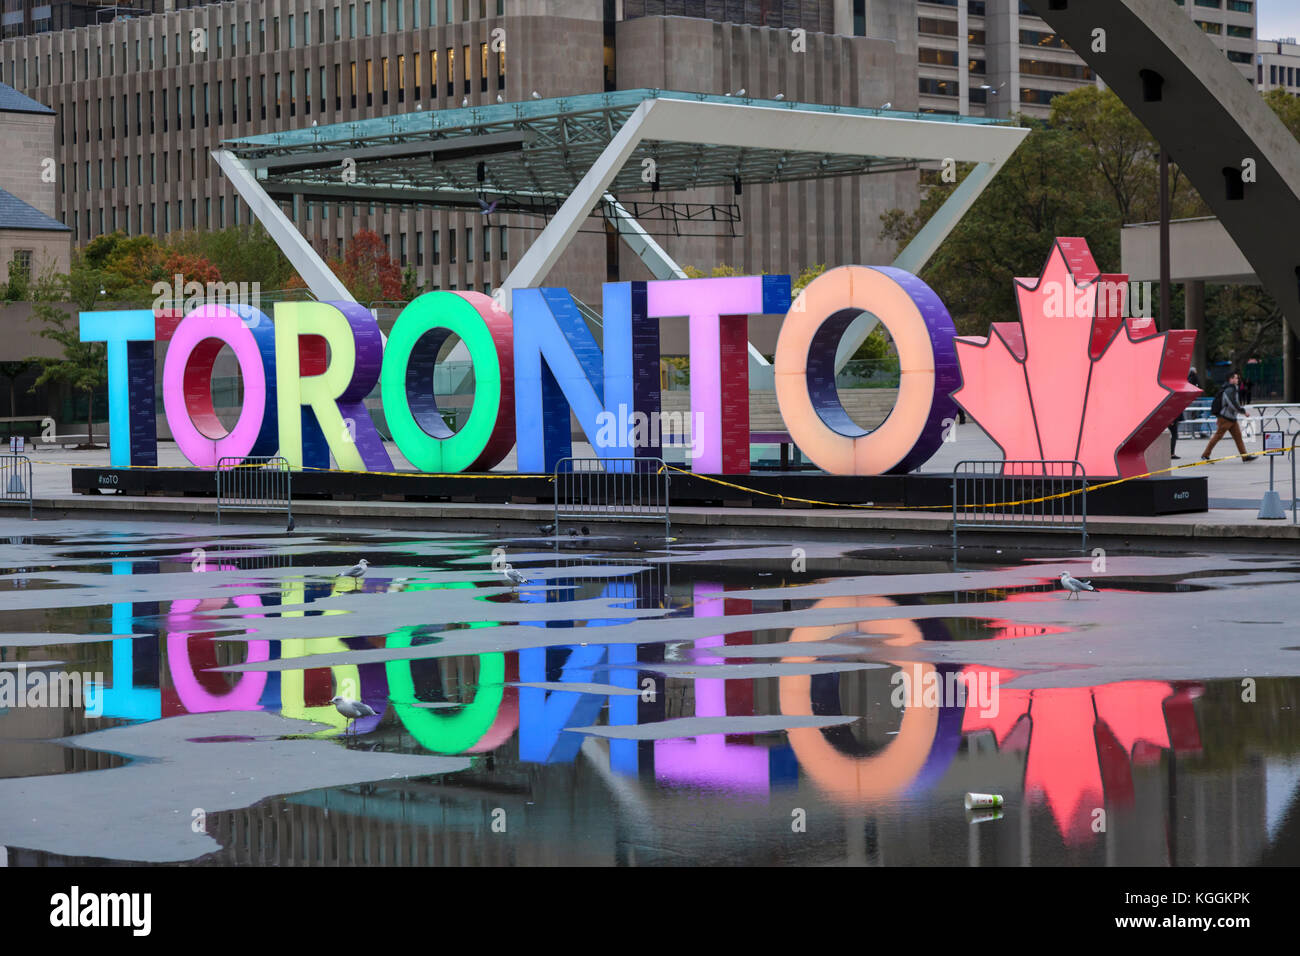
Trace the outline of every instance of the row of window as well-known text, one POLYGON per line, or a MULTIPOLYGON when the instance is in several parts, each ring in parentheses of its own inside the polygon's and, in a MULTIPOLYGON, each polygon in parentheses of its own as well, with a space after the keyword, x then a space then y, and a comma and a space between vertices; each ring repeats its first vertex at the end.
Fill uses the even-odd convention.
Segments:
MULTIPOLYGON (((436 100, 439 94, 439 52, 431 51, 425 57, 420 53, 379 58, 377 78, 374 59, 347 64, 347 82, 345 86, 343 64, 333 64, 331 85, 330 67, 322 66, 315 72, 316 85, 311 68, 286 74, 273 73, 268 97, 268 76, 246 77, 242 81, 242 109, 244 122, 252 123, 255 111, 259 119, 295 117, 299 111, 310 116, 315 102, 319 113, 325 113, 332 97, 335 109, 391 105, 420 100, 425 89, 424 72, 427 63, 429 99, 436 100)), ((240 116, 240 80, 232 79, 227 82, 205 83, 133 94, 135 136, 162 131, 203 128, 228 123, 238 123, 240 116)), ((120 122, 122 136, 131 135, 131 94, 95 99, 93 114, 89 98, 64 104, 59 143, 78 143, 83 132, 86 142, 116 138, 120 122), (78 105, 84 122, 78 124, 78 105)), ((490 70, 494 69, 496 90, 505 90, 506 66, 504 50, 491 55, 488 43, 479 43, 479 92, 488 92, 490 70)), ((456 96, 457 50, 448 46, 443 56, 446 96, 456 96)), ((472 93, 473 80, 470 75, 471 45, 462 45, 460 52, 463 93, 472 93)))
MULTIPOLYGON (((94 56, 95 77, 167 67, 170 48, 174 65, 181 66, 187 52, 191 62, 202 62, 209 56, 253 54, 255 31, 257 53, 267 52, 267 18, 261 18, 255 26, 251 19, 242 23, 242 32, 235 23, 210 30, 197 24, 189 33, 135 38, 130 48, 127 40, 102 42, 92 50, 87 46, 65 58, 64 51, 44 53, 45 84, 91 80, 91 60, 94 56)), ((470 20, 472 3, 480 17, 487 17, 489 0, 391 0, 395 18, 390 21, 390 0, 369 0, 362 4, 348 3, 346 39, 358 38, 358 7, 361 7, 361 36, 373 36, 377 11, 379 34, 387 34, 392 21, 398 33, 406 31, 408 21, 411 29, 438 25, 438 8, 445 3, 446 23, 453 22, 454 9, 461 6, 462 20, 470 20), (427 12, 427 22, 421 23, 422 11, 427 12)), ((287 15, 282 38, 280 17, 271 17, 271 50, 281 50, 283 38, 291 50, 298 45, 298 29, 301 25, 303 47, 313 44, 312 15, 307 12, 287 15)), ((26 87, 41 86, 42 60, 41 54, 8 61, 8 84, 26 87)), ((335 5, 332 12, 332 42, 345 39, 342 5, 335 5)), ((331 42, 326 33, 326 9, 316 10, 315 43, 331 42)), ((504 14, 504 0, 492 0, 497 17, 504 14)))
MULTIPOLYGON (((927 95, 957 97, 960 91, 959 82, 954 80, 943 80, 922 77, 918 80, 919 92, 927 95)), ((1062 95, 1067 91, 1020 88, 1020 103, 1047 106, 1057 95, 1062 95)), ((987 103, 987 90, 972 87, 969 91, 969 100, 973 103, 987 103)))
MULTIPOLYGON (((1247 13, 1252 13, 1254 9, 1253 0, 1227 0, 1226 4, 1221 0, 1194 0, 1194 6, 1216 9, 1225 9, 1232 12, 1247 13)), ((1180 6, 1184 6, 1184 0, 1174 0, 1174 3, 1180 6)))
MULTIPOLYGON (((1271 86, 1300 87, 1300 68, 1292 67, 1284 67, 1274 64, 1269 65, 1269 81, 1271 86)), ((1262 64, 1259 68, 1259 82, 1263 84, 1263 67, 1262 64)))

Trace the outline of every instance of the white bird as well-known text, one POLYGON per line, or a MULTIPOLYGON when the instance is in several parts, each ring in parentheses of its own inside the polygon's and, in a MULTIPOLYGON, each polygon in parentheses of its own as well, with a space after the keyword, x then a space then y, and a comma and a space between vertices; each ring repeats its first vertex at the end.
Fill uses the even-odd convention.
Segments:
POLYGON ((462 108, 466 107, 470 104, 467 96, 462 99, 461 106, 462 108))
POLYGON ((1060 579, 1062 586, 1071 593, 1067 597, 1067 601, 1071 595, 1077 598, 1079 592, 1084 591, 1097 592, 1097 589, 1089 582, 1081 581, 1070 576, 1068 572, 1061 572, 1060 579))
POLYGON ((772 99, 779 101, 784 100, 784 92, 778 92, 772 99))
POLYGON ((336 696, 331 700, 338 712, 349 720, 349 728, 352 722, 360 717, 373 716, 377 713, 368 705, 362 701, 336 696))
POLYGON ((504 101, 503 97, 501 94, 497 94, 496 97, 496 102, 499 103, 503 103, 504 101))
POLYGON ((539 93, 535 90, 531 92, 531 98, 538 101, 541 97, 539 93))
POLYGON ((502 571, 503 576, 516 588, 521 585, 530 583, 530 579, 514 568, 508 563, 502 571))
POLYGON ((343 572, 339 575, 349 577, 356 579, 361 579, 365 574, 368 567, 368 563, 367 559, 362 558, 357 564, 343 572))
POLYGON ((892 108, 892 102, 885 102, 880 108, 883 110, 888 110, 892 108))

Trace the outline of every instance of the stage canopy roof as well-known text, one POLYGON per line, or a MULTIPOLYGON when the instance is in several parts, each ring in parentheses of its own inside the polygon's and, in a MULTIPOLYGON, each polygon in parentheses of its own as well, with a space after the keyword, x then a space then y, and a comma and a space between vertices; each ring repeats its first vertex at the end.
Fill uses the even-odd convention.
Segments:
POLYGON ((1000 145, 979 156, 979 127, 1005 126, 998 120, 646 89, 639 89, 401 114, 234 139, 223 145, 249 168, 269 195, 284 198, 294 194, 318 200, 405 203, 452 209, 480 209, 479 199, 497 202, 496 211, 551 215, 571 195, 644 103, 659 106, 655 124, 645 124, 632 151, 626 155, 606 190, 616 196, 651 193, 655 184, 662 191, 806 180, 916 168, 919 163, 955 155, 973 161, 1000 161, 1006 152, 1000 145), (879 122, 869 154, 859 144, 837 143, 826 131, 857 126, 866 118, 879 122), (735 128, 738 106, 753 107, 749 118, 763 117, 761 135, 747 135, 735 128), (342 175, 346 159, 355 161, 355 179, 342 175), (960 136, 966 149, 952 150, 952 135, 960 136))

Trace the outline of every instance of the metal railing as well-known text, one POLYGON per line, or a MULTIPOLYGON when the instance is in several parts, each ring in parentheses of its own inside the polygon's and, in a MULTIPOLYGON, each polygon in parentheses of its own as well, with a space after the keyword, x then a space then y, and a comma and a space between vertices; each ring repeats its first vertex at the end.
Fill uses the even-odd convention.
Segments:
POLYGON ((19 455, 0 455, 0 504, 28 504, 29 518, 34 518, 33 484, 32 477, 32 463, 28 457, 19 455))
POLYGON ((952 523, 953 549, 957 547, 959 529, 1004 529, 1030 531, 1080 531, 1082 551, 1087 551, 1086 477, 1083 466, 1076 460, 963 460, 954 468, 952 523))
POLYGON ((1300 440, 1300 430, 1291 434, 1289 439, 1288 444, 1291 449, 1289 453, 1291 468, 1292 500, 1291 508, 1293 525, 1297 524, 1297 512, 1296 445, 1298 440, 1300 440))
POLYGON ((221 523, 222 511, 271 511, 284 509, 288 526, 292 527, 291 471, 287 459, 280 457, 224 457, 219 459, 216 474, 218 523, 221 523))
POLYGON ((670 535, 671 527, 669 490, 670 473, 662 458, 639 458, 563 458, 557 462, 554 471, 555 534, 559 535, 564 520, 663 521, 665 538, 670 535))

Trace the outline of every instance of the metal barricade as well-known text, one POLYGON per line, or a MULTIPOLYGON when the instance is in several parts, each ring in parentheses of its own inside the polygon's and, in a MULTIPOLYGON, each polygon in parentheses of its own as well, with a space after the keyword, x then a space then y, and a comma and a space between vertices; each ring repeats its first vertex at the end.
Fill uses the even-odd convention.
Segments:
POLYGON ((1082 464, 1076 460, 966 460, 958 463, 953 473, 952 537, 955 551, 959 529, 1004 529, 1030 531, 1080 531, 1082 551, 1087 551, 1086 477, 1082 464))
POLYGON ((32 463, 28 457, 19 455, 0 455, 0 504, 27 504, 29 511, 29 518, 34 518, 32 463))
POLYGON ((662 458, 640 458, 563 458, 556 463, 554 472, 555 534, 560 535, 563 520, 663 521, 665 538, 671 534, 669 487, 671 474, 662 458))
POLYGON ((271 511, 284 509, 288 526, 292 528, 291 472, 289 462, 284 457, 224 457, 219 460, 216 473, 217 493, 217 517, 220 525, 223 511, 271 511))
POLYGON ((1291 434, 1288 443, 1290 450, 1289 454, 1291 467, 1292 493, 1292 505, 1291 505, 1293 525, 1297 524, 1297 496, 1296 473, 1296 445, 1298 440, 1300 440, 1300 431, 1291 434))

